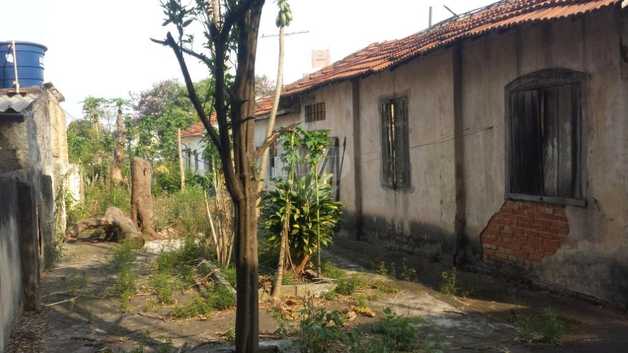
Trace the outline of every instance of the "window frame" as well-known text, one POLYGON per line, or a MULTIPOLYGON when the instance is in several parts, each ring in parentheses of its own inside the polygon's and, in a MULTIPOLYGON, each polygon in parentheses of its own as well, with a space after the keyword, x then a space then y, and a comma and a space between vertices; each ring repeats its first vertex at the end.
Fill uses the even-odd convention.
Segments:
POLYGON ((410 154, 410 129, 409 106, 409 94, 400 94, 402 95, 381 96, 378 102, 378 107, 380 126, 380 153, 381 158, 380 177, 380 184, 386 189, 397 191, 410 191, 412 188, 412 168, 410 154), (385 162, 387 159, 384 155, 386 151, 384 134, 389 125, 384 123, 385 117, 384 105, 393 101, 397 105, 401 102, 405 102, 405 129, 402 133, 405 139, 406 148, 405 155, 405 171, 403 171, 406 181, 402 184, 398 184, 397 178, 400 173, 397 168, 393 166, 392 175, 392 181, 388 182, 387 172, 385 162))
POLYGON ((320 121, 326 121, 326 105, 324 101, 321 102, 316 102, 304 105, 304 119, 305 123, 314 123, 320 121))
POLYGON ((585 172, 585 167, 583 155, 585 141, 583 134, 585 120, 587 83, 590 77, 588 74, 567 69, 557 68, 537 71, 517 78, 505 86, 505 160, 505 199, 538 202, 571 206, 586 207, 585 172), (513 163, 512 154, 512 124, 513 108, 511 104, 511 97, 513 93, 524 91, 548 89, 554 87, 559 87, 569 85, 576 86, 579 97, 576 113, 576 142, 577 148, 576 152, 575 183, 579 191, 579 197, 567 197, 525 194, 512 192, 511 184, 513 163))

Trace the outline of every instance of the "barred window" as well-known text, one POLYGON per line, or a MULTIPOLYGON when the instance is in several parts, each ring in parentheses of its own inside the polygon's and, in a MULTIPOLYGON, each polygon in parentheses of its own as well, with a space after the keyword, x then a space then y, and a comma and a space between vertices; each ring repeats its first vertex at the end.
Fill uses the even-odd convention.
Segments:
POLYGON ((324 101, 320 103, 317 103, 305 105, 305 122, 312 122, 325 120, 326 116, 325 105, 324 101))
POLYGON ((405 189, 410 187, 410 170, 409 147, 407 97, 384 98, 380 104, 380 109, 382 125, 382 184, 386 187, 394 189, 405 189))
POLYGON ((559 201, 565 199, 580 199, 582 195, 580 179, 581 127, 581 74, 565 70, 548 70, 535 74, 531 74, 510 85, 507 90, 509 138, 509 184, 507 190, 511 197, 530 198, 551 201, 559 201))

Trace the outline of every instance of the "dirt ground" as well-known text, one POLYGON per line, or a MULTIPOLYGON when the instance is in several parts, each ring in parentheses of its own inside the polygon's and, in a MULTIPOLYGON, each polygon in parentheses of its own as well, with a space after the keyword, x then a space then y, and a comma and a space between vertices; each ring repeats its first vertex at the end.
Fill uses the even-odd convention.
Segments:
MULTIPOLYGON (((370 298, 367 305, 376 313, 374 318, 359 315, 348 323, 352 326, 367 325, 378 320, 384 308, 389 308, 400 315, 423 317, 428 324, 424 334, 439 341, 444 352, 510 352, 514 353, 537 352, 628 352, 628 317, 623 313, 572 298, 556 296, 547 292, 531 290, 520 284, 507 282, 485 275, 459 272, 457 277, 458 295, 444 295, 436 290, 441 280, 441 272, 447 270, 447 266, 438 262, 426 265, 407 258, 408 267, 415 267, 416 281, 393 281, 399 291, 370 298), (552 307, 568 324, 567 334, 561 339, 561 346, 524 344, 519 341, 513 317, 539 311, 552 307)), ((37 314, 26 314, 21 318, 9 348, 9 353, 28 352, 79 352, 83 353, 110 352, 176 352, 185 344, 189 352, 207 352, 210 348, 228 341, 234 320, 234 310, 216 311, 207 317, 183 320, 174 320, 166 315, 166 308, 147 309, 150 297, 141 293, 133 297, 127 310, 120 310, 120 300, 107 294, 115 279, 109 265, 115 244, 79 242, 66 245, 63 260, 42 278, 44 310, 37 314)), ((387 261, 386 257, 370 253, 359 243, 340 243, 326 257, 342 269, 365 276, 371 281, 391 278, 369 271, 376 261, 387 261)), ((262 339, 279 339, 275 332, 279 325, 267 303, 261 303, 260 328, 262 339)), ((136 261, 140 277, 148 275, 154 254, 142 251, 136 261)), ((329 301, 321 300, 316 303, 334 309, 349 311, 353 305, 349 297, 329 301)), ((292 315, 298 310, 304 298, 285 298, 284 305, 292 315)), ((397 262, 400 258, 400 254, 389 254, 397 262)))

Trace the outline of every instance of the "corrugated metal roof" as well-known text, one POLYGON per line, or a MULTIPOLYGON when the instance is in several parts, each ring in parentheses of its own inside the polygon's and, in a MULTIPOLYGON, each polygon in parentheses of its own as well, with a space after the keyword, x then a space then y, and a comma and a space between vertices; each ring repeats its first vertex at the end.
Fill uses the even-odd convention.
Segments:
MULTIPOLYGON (((502 0, 486 7, 456 17, 436 25, 429 29, 398 40, 375 43, 293 83, 287 85, 283 88, 282 97, 303 93, 328 84, 381 72, 398 66, 418 56, 424 55, 436 49, 451 45, 461 40, 480 36, 492 31, 510 28, 529 23, 542 22, 584 14, 614 5, 625 6, 628 0, 571 0, 502 0)), ((256 116, 268 115, 272 107, 272 97, 266 97, 258 101, 256 116)), ((195 131, 202 135, 203 131, 194 126, 195 131)))
POLYGON ((8 95, 0 95, 0 113, 6 113, 4 112, 15 113, 21 113, 29 107, 39 96, 38 94, 28 93, 30 94, 22 95, 18 94, 10 96, 8 95))

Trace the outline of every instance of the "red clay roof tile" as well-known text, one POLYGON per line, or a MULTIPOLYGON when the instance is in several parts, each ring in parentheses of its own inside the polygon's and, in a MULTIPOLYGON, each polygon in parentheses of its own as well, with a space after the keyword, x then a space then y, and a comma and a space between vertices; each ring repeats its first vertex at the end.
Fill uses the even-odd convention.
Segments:
MULTIPOLYGON (((326 67, 284 87, 281 96, 289 96, 306 92, 331 83, 372 74, 393 68, 418 56, 424 55, 433 50, 451 45, 460 40, 479 36, 491 31, 509 28, 527 23, 541 22, 583 14, 621 3, 621 0, 502 0, 486 7, 459 16, 440 23, 426 30, 401 39, 372 44, 326 67)), ((272 107, 272 97, 266 97, 258 101, 257 117, 267 115, 272 107)))

